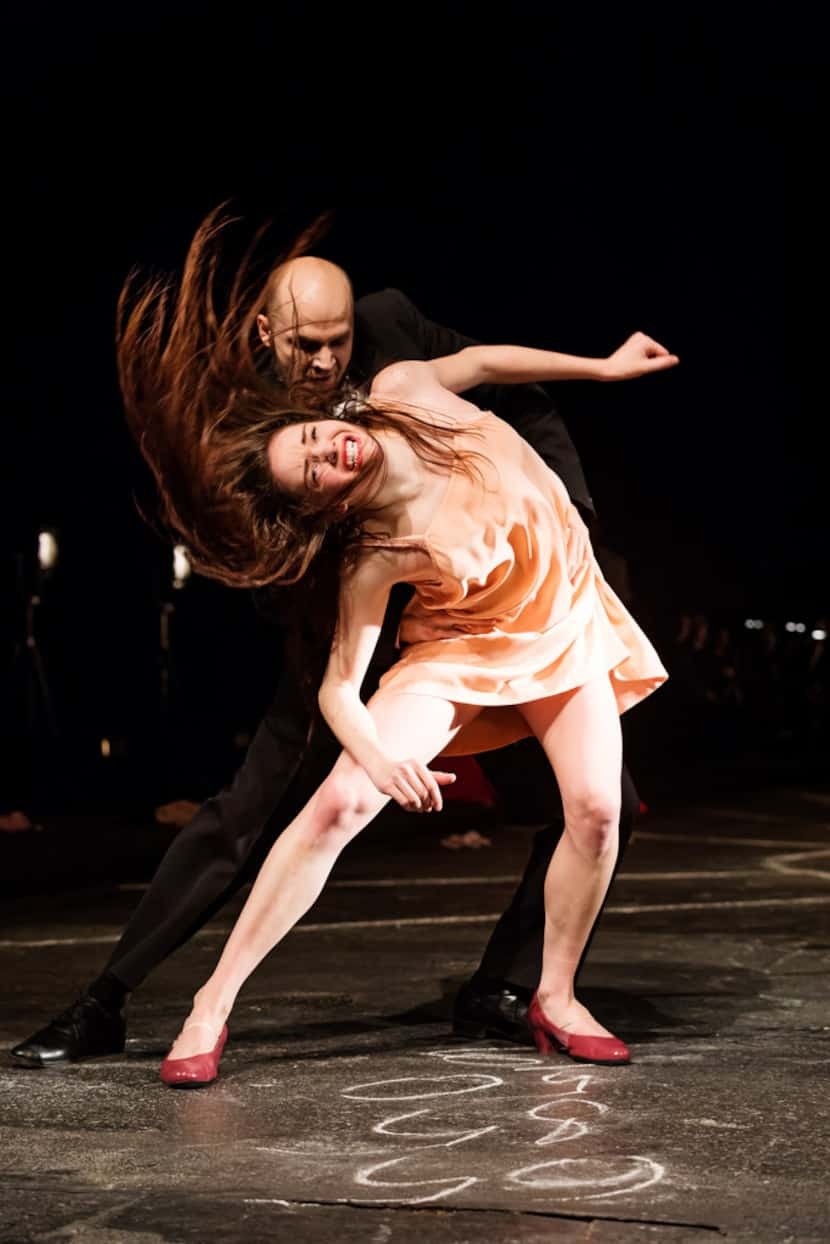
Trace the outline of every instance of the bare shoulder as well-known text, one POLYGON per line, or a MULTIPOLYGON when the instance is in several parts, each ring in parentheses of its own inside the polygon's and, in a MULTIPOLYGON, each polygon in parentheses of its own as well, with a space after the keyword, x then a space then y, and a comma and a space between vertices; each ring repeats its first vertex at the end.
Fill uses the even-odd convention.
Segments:
POLYGON ((372 384, 370 401, 395 403, 403 407, 409 406, 425 413, 437 415, 454 423, 463 424, 478 417, 480 413, 478 408, 444 387, 439 381, 435 367, 431 361, 410 360, 391 364, 378 373, 372 384))
POLYGON ((416 360, 406 360, 392 363, 383 368, 375 377, 371 386, 371 397, 390 400, 407 400, 412 391, 429 383, 431 369, 429 362, 416 360))

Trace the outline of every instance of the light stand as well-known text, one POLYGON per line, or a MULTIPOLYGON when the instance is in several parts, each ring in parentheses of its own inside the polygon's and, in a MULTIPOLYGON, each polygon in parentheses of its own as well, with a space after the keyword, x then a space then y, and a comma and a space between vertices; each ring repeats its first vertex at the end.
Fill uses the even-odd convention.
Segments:
POLYGON ((44 660, 38 641, 38 617, 45 585, 57 561, 57 540, 53 532, 40 532, 37 560, 33 568, 31 557, 22 552, 15 555, 15 628, 11 659, 6 672, 4 701, 6 705, 4 768, 9 767, 4 779, 7 797, 20 808, 36 798, 45 799, 48 793, 54 795, 56 784, 56 746, 60 736, 58 718, 44 660))
POLYGON ((159 608, 159 685, 158 689, 159 725, 158 733, 160 797, 168 801, 179 778, 177 759, 179 753, 177 728, 182 724, 177 719, 177 674, 175 660, 175 628, 176 598, 185 587, 193 571, 184 545, 175 545, 172 555, 172 564, 168 562, 165 587, 162 593, 159 608))
POLYGON ((22 623, 14 646, 9 674, 12 685, 11 704, 24 702, 27 739, 35 741, 44 725, 46 734, 55 741, 59 735, 57 717, 44 663, 37 637, 37 613, 42 601, 42 590, 58 559, 58 547, 55 532, 39 532, 37 566, 31 584, 26 573, 26 557, 20 553, 16 555, 16 592, 19 608, 19 618, 22 623))
MULTIPOLYGON (((159 697, 161 716, 164 729, 168 730, 170 721, 171 692, 175 679, 175 672, 173 664, 171 637, 175 604, 173 599, 167 598, 162 600, 160 610, 159 633, 160 657, 160 680, 159 697)), ((192 569, 186 548, 182 545, 175 545, 173 551, 171 585, 174 593, 183 589, 191 575, 192 569)))

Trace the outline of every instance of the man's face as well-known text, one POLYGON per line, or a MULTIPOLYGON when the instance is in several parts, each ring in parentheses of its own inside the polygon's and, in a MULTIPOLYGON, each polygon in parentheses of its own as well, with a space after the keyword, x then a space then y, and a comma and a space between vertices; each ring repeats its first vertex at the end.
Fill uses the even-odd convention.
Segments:
POLYGON ((303 305, 298 303, 259 315, 257 321, 261 340, 271 350, 279 376, 287 384, 313 384, 322 394, 333 390, 342 382, 351 358, 353 343, 353 318, 351 306, 337 308, 339 314, 329 319, 314 318, 303 310, 303 305))

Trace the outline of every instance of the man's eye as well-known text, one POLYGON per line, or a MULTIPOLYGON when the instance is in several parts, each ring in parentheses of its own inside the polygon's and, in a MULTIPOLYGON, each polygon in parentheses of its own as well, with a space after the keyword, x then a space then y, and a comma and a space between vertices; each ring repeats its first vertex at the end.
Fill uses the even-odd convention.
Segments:
POLYGON ((317 440, 317 432, 316 427, 312 427, 311 432, 311 438, 314 442, 315 441, 317 440))

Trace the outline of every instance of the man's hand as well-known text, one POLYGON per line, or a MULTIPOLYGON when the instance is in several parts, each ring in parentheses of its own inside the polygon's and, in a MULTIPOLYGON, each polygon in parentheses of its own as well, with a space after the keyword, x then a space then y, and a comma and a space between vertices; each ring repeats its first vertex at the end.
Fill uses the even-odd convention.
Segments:
POLYGON ((572 580, 584 558, 590 542, 589 531, 576 506, 571 505, 568 514, 568 525, 566 529, 566 547, 567 569, 568 578, 572 580))
POLYGON ((643 333, 635 332, 624 343, 603 362, 600 379, 609 381, 632 379, 648 373, 666 370, 677 365, 679 361, 678 356, 672 354, 663 346, 643 333))
POLYGON ((373 783, 380 792, 389 796, 408 811, 425 812, 442 810, 443 801, 440 787, 455 782, 456 774, 431 770, 419 760, 412 759, 408 761, 383 760, 367 770, 373 783))

